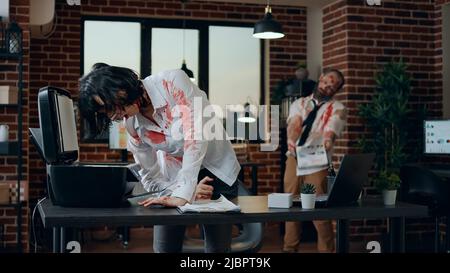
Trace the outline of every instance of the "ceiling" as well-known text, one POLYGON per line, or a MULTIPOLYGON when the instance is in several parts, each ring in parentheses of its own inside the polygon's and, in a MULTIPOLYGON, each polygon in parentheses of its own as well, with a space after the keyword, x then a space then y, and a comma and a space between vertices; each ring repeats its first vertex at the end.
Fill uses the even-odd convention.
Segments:
MULTIPOLYGON (((282 5, 293 6, 314 7, 322 7, 330 3, 337 1, 338 0, 271 0, 270 3, 271 6, 282 5)), ((241 3, 246 3, 261 4, 266 5, 267 1, 268 0, 197 0, 199 1, 203 1, 208 2, 206 1, 216 2, 220 2, 241 3)))

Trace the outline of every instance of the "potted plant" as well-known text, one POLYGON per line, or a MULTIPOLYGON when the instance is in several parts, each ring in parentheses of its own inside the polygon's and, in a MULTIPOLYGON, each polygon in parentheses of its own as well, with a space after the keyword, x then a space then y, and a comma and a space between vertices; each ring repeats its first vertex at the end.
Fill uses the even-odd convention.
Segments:
POLYGON ((315 186, 312 184, 308 184, 306 183, 302 185, 301 190, 301 198, 302 208, 305 209, 313 209, 315 208, 316 192, 315 186))
POLYGON ((406 64, 403 61, 387 63, 381 72, 377 74, 375 78, 376 86, 370 102, 359 106, 359 114, 364 120, 364 124, 369 128, 369 133, 362 135, 359 141, 359 145, 364 152, 375 152, 377 157, 375 159, 377 171, 390 170, 399 168, 408 160, 408 155, 405 149, 408 142, 408 133, 412 133, 408 129, 409 124, 408 115, 411 111, 409 104, 409 98, 411 86, 410 77, 408 73, 406 64))
POLYGON ((395 173, 389 173, 386 171, 381 171, 379 175, 375 180, 375 185, 377 189, 381 192, 383 197, 383 201, 385 205, 394 205, 396 201, 397 191, 400 186, 401 182, 400 177, 395 173))
POLYGON ((402 165, 409 161, 414 161, 419 153, 415 152, 421 149, 420 145, 416 145, 409 150, 406 149, 411 142, 418 128, 424 124, 419 120, 422 120, 426 114, 423 108, 416 113, 412 112, 409 102, 411 87, 411 78, 406 64, 403 60, 388 62, 379 73, 375 77, 376 86, 370 102, 359 106, 359 116, 363 119, 368 131, 360 139, 358 143, 363 152, 372 153, 376 153, 375 164, 376 170, 378 174, 373 180, 373 185, 381 191, 386 198, 390 195, 391 202, 387 201, 391 204, 395 203, 396 192, 394 192, 400 185, 400 179, 398 175, 398 171, 402 165))

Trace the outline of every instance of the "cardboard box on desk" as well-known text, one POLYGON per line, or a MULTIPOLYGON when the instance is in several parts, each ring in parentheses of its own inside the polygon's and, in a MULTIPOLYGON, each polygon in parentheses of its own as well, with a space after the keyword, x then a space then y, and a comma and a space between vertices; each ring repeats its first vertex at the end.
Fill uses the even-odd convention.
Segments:
POLYGON ((17 103, 18 99, 18 91, 17 87, 13 86, 0 86, 0 104, 13 104, 17 103))
POLYGON ((288 208, 292 207, 293 201, 293 194, 291 193, 272 193, 268 195, 268 207, 271 208, 288 208))

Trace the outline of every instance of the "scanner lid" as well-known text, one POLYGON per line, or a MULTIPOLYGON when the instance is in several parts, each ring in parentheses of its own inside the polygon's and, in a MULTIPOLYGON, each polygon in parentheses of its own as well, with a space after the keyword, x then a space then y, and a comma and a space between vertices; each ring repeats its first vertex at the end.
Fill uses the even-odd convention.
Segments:
POLYGON ((45 160, 50 164, 54 163, 70 164, 78 159, 78 152, 79 148, 74 108, 72 99, 69 91, 60 88, 47 86, 40 89, 38 95, 38 104, 39 120, 42 137, 42 149, 45 160))

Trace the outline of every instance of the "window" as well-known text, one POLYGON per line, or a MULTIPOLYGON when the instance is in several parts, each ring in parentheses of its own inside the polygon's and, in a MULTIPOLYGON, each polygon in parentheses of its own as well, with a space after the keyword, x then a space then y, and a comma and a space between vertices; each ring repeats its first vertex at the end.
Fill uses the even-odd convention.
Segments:
MULTIPOLYGON (((212 104, 219 105, 224 112, 226 105, 238 105, 242 106, 247 102, 255 105, 259 105, 261 94, 261 52, 260 41, 252 37, 253 32, 253 28, 244 27, 210 26, 209 29, 209 99, 212 104)), ((256 110, 251 113, 256 116, 256 110)), ((230 108, 230 110, 238 110, 230 108)))
POLYGON ((127 67, 140 73, 141 51, 140 23, 130 22, 93 21, 84 21, 84 43, 83 66, 83 74, 87 74, 91 69, 92 65, 98 62, 103 62, 111 65, 127 67))
MULTIPOLYGON (((191 20, 185 22, 185 31, 181 20, 125 18, 104 18, 92 16, 84 16, 83 23, 82 73, 87 73, 95 62, 103 62, 114 65, 128 67, 138 72, 142 78, 169 69, 180 69, 184 56, 188 68, 193 71, 196 84, 207 93, 212 104, 218 105, 224 110, 227 105, 243 105, 247 102, 258 105, 264 102, 263 89, 263 42, 252 37, 253 24, 248 23, 218 22, 191 20)), ((81 125, 82 142, 97 142, 108 143, 108 133, 96 139, 86 138, 84 121, 81 125)), ((255 109, 251 108, 252 114, 257 115, 255 109)))
POLYGON ((184 33, 185 37, 185 42, 183 45, 183 29, 159 28, 152 28, 151 41, 151 70, 153 74, 170 69, 177 69, 181 68, 183 57, 184 56, 188 68, 193 71, 194 77, 198 77, 199 34, 199 30, 186 29, 184 33))
MULTIPOLYGON (((83 76, 91 71, 92 65, 98 62, 102 62, 111 65, 127 67, 139 73, 141 64, 141 27, 140 23, 133 22, 91 21, 84 21, 84 29, 82 70, 83 76)), ((88 123, 81 121, 81 140, 84 142, 108 142, 108 132, 96 137, 93 139, 85 133, 89 131, 88 123)))

